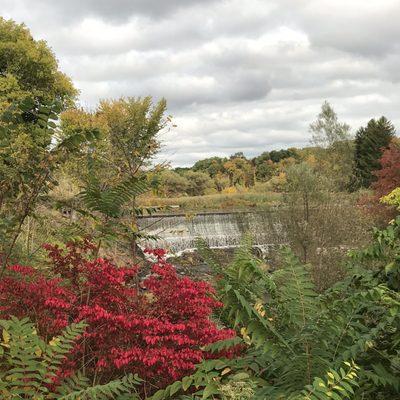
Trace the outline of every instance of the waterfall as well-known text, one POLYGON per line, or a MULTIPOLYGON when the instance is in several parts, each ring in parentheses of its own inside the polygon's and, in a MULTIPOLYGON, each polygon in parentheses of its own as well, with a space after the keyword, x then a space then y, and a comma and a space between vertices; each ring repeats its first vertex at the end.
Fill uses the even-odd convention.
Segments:
POLYGON ((153 248, 158 247, 167 249, 174 254, 194 250, 196 238, 200 237, 204 239, 211 248, 226 248, 238 246, 244 234, 248 233, 253 237, 254 245, 261 249, 272 246, 283 244, 285 240, 277 213, 269 211, 264 212, 200 213, 192 215, 178 214, 171 215, 147 216, 139 219, 139 228, 148 235, 155 236, 158 240, 144 240, 140 246, 153 248))

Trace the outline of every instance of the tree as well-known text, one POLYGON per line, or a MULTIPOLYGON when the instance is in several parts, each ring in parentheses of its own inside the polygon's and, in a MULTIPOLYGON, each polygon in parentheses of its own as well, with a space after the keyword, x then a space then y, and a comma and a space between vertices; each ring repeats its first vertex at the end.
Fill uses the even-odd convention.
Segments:
POLYGON ((187 178, 173 171, 169 170, 165 170, 160 174, 160 178, 159 191, 162 195, 167 196, 178 196, 186 193, 189 186, 189 182, 187 178))
POLYGON ((230 186, 243 185, 247 187, 254 185, 254 173, 253 168, 250 162, 244 158, 240 157, 232 158, 224 163, 224 167, 229 177, 230 182, 230 186))
POLYGON ((45 41, 35 41, 26 27, 0 18, 0 190, 0 252, 2 256, 3 270, 13 252, 26 220, 33 212, 39 201, 54 184, 54 172, 88 136, 81 133, 60 138, 57 123, 60 111, 71 105, 77 93, 68 77, 59 71, 57 61, 45 41))
POLYGON ((193 171, 200 171, 208 173, 210 177, 214 178, 217 174, 221 174, 225 173, 224 164, 227 160, 226 158, 217 157, 214 157, 205 159, 196 162, 193 167, 193 171))
POLYGON ((372 187, 377 197, 380 198, 386 195, 393 190, 398 187, 400 187, 400 150, 399 143, 392 141, 389 145, 389 147, 384 150, 382 156, 379 160, 381 168, 373 172, 377 179, 376 181, 372 183, 372 187))
POLYGON ((96 137, 97 131, 81 132, 65 137, 61 140, 57 136, 58 130, 55 122, 58 118, 60 107, 58 103, 40 106, 37 112, 32 111, 32 101, 26 99, 20 104, 11 105, 12 112, 8 113, 6 110, 0 114, 0 230, 0 253, 2 266, 0 272, 0 277, 16 247, 17 241, 23 229, 26 219, 33 214, 40 201, 55 184, 55 172, 80 146, 96 137), (31 122, 27 122, 26 115, 31 115, 31 122))
POLYGON ((230 159, 240 158, 242 159, 246 159, 246 158, 243 152, 241 151, 239 152, 237 152, 230 156, 230 159))
POLYGON ((311 123, 309 128, 312 135, 311 142, 316 146, 328 148, 338 142, 349 140, 351 138, 350 131, 350 127, 348 124, 339 122, 337 115, 331 105, 326 100, 322 105, 320 114, 319 113, 315 122, 311 123))
POLYGON ((204 195, 206 190, 213 188, 213 180, 209 176, 209 175, 203 172, 189 171, 182 175, 188 180, 189 184, 188 183, 187 193, 191 196, 199 196, 204 195))
POLYGON ((345 198, 338 200, 335 190, 335 183, 323 174, 305 162, 292 165, 286 168, 286 180, 282 201, 284 208, 282 215, 282 221, 285 237, 296 254, 304 263, 312 263, 312 275, 319 290, 324 289, 343 277, 344 273, 342 262, 344 256, 343 245, 350 246, 356 246, 366 240, 367 222, 363 214, 345 198))
POLYGON ((354 176, 355 178, 354 187, 368 187, 376 180, 376 176, 372 172, 380 169, 380 165, 379 161, 385 148, 388 147, 395 134, 395 129, 393 124, 383 116, 377 120, 371 118, 366 127, 362 127, 356 132, 354 162, 354 176))
POLYGON ((295 158, 297 157, 297 153, 295 149, 291 148, 288 149, 274 150, 273 150, 269 153, 270 157, 271 160, 275 163, 277 163, 286 158, 290 158, 291 157, 295 158))
POLYGON ((252 159, 252 162, 255 167, 255 173, 256 179, 262 181, 266 181, 270 179, 273 175, 275 169, 272 161, 269 152, 263 152, 262 154, 252 159))
POLYGON ((18 102, 27 98, 34 99, 32 104, 35 108, 44 103, 52 102, 56 100, 62 104, 62 108, 72 104, 77 92, 69 78, 59 70, 57 60, 45 41, 37 41, 33 39, 28 29, 22 24, 18 24, 13 21, 0 18, 0 110, 4 110, 13 102, 18 102))
POLYGON ((329 103, 325 101, 322 106, 321 111, 318 115, 316 121, 310 124, 309 129, 312 135, 311 143, 317 147, 315 152, 320 169, 327 175, 329 175, 336 183, 339 190, 343 190, 348 188, 352 176, 354 152, 351 140, 350 126, 339 121, 336 113, 329 103))
POLYGON ((129 98, 116 100, 102 101, 97 112, 98 118, 105 122, 106 129, 107 157, 111 167, 119 177, 134 176, 138 174, 141 170, 152 158, 158 151, 160 147, 160 142, 158 136, 159 132, 167 126, 171 120, 171 116, 165 116, 166 108, 166 100, 162 99, 154 105, 150 96, 143 98, 129 98))
POLYGON ((142 234, 139 230, 136 223, 137 215, 142 215, 146 210, 136 206, 136 197, 148 190, 146 178, 150 161, 160 148, 159 132, 168 126, 171 121, 171 116, 165 116, 166 102, 163 98, 154 105, 150 96, 144 98, 122 98, 118 100, 112 100, 102 101, 95 112, 87 112, 83 110, 76 110, 64 114, 62 120, 62 128, 64 133, 81 132, 93 127, 101 131, 101 138, 92 146, 82 147, 79 157, 70 160, 70 170, 75 171, 75 177, 83 190, 78 197, 82 211, 89 212, 95 223, 95 227, 90 233, 98 235, 96 239, 99 247, 117 240, 128 245, 132 256, 136 256, 138 252, 137 240, 142 234))

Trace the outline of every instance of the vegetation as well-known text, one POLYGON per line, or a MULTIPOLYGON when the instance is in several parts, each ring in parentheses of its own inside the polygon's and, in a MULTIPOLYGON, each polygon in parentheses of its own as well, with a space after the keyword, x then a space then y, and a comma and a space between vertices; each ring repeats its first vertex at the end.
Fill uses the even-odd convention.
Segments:
POLYGON ((72 104, 77 94, 77 90, 73 86, 71 81, 66 75, 59 71, 56 58, 45 42, 34 40, 26 27, 0 17, 0 112, 8 109, 11 104, 22 102, 27 99, 32 100, 36 109, 41 105, 46 105, 50 102, 59 101, 62 105, 62 109, 72 104))
POLYGON ((168 384, 194 370, 194 365, 208 356, 201 347, 218 340, 232 336, 233 331, 218 329, 209 317, 213 309, 221 305, 211 297, 212 289, 208 284, 179 277, 171 265, 167 264, 162 251, 151 252, 156 258, 149 277, 139 281, 137 266, 117 267, 108 260, 90 257, 90 251, 96 252, 96 246, 86 241, 80 244, 68 243, 66 252, 55 246, 46 246, 50 255, 49 275, 28 267, 10 266, 0 283, 1 317, 7 318, 10 314, 20 318, 27 317, 35 321, 38 333, 46 338, 57 335, 72 321, 87 321, 82 341, 66 351, 67 358, 57 370, 57 377, 66 378, 79 369, 95 384, 104 384, 129 372, 147 380, 142 386, 143 393, 151 393, 155 388, 168 384))
POLYGON ((0 356, 2 368, 0 372, 0 392, 3 399, 28 398, 38 399, 42 398, 70 400, 87 399, 111 399, 129 392, 132 399, 138 398, 135 394, 135 386, 140 384, 141 380, 137 376, 127 375, 119 380, 111 381, 103 385, 92 385, 88 379, 79 371, 65 379, 60 379, 57 373, 65 357, 72 349, 74 344, 83 333, 86 325, 82 322, 68 326, 60 335, 53 337, 48 344, 40 338, 34 325, 26 318, 19 320, 14 317, 8 320, 0 320, 0 326, 2 337, 0 344, 0 356))
POLYGON ((356 184, 362 187, 369 187, 374 180, 373 171, 380 169, 379 161, 385 148, 387 148, 394 137, 395 131, 394 127, 391 122, 382 116, 379 120, 371 119, 368 123, 366 127, 361 127, 357 132, 355 140, 355 153, 354 158, 355 162, 354 173, 357 180, 356 184))
POLYGON ((160 147, 159 133, 173 126, 163 99, 155 103, 151 97, 102 100, 96 109, 89 112, 73 104, 77 93, 69 79, 58 70, 57 61, 45 42, 34 40, 26 27, 0 18, 0 397, 6 399, 220 399, 323 400, 328 399, 381 400, 400 398, 400 215, 399 150, 392 123, 383 117, 359 129, 354 141, 348 124, 341 122, 330 104, 325 102, 316 120, 310 126, 313 147, 267 151, 249 160, 241 151, 227 158, 214 157, 196 162, 192 168, 172 168, 152 163, 160 147), (275 207, 282 215, 276 227, 287 245, 275 255, 279 262, 270 265, 254 256, 250 232, 228 266, 222 265, 206 243, 199 239, 199 254, 213 272, 209 283, 178 274, 162 249, 149 250, 139 247, 148 236, 138 228, 137 217, 174 211, 176 205, 189 215, 199 210, 260 209, 275 207), (391 215, 375 213, 376 207, 389 209, 391 215), (371 214, 379 218, 379 228, 373 228, 371 214), (354 191, 362 186, 369 191, 354 191))
MULTIPOLYGON (((283 251, 283 266, 271 274, 265 273, 262 263, 253 258, 248 242, 239 250, 233 263, 227 268, 221 268, 205 245, 200 243, 203 254, 218 276, 217 284, 219 297, 224 304, 221 316, 225 323, 236 328, 238 335, 237 340, 218 343, 209 347, 215 350, 240 344, 242 350, 239 356, 233 359, 220 359, 220 364, 208 365, 215 375, 212 381, 203 379, 199 396, 208 397, 208 393, 219 393, 219 385, 226 386, 239 380, 248 384, 248 388, 256 388, 254 398, 283 399, 310 399, 351 398, 358 399, 397 398, 399 391, 398 344, 399 332, 399 292, 394 290, 392 271, 373 264, 380 260, 384 252, 388 258, 381 264, 390 263, 396 257, 399 240, 398 231, 389 238, 387 234, 393 230, 390 226, 387 230, 375 232, 375 243, 364 251, 354 252, 348 261, 349 275, 342 281, 320 294, 315 292, 308 265, 304 265, 288 250, 283 251), (388 249, 396 251, 389 254, 388 249)), ((199 376, 188 378, 195 384, 199 384, 199 376)), ((189 381, 184 379, 180 389, 185 389, 183 383, 189 381)), ((198 373, 207 366, 199 366, 198 373)), ((397 218, 396 227, 400 223, 397 218)))

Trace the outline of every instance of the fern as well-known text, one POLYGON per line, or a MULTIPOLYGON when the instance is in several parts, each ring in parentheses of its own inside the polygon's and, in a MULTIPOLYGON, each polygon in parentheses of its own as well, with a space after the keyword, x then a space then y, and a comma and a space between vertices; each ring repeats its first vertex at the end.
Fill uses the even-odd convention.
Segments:
POLYGON ((145 193, 148 189, 147 183, 135 177, 131 177, 126 180, 121 182, 113 187, 106 189, 101 188, 99 181, 93 176, 89 182, 86 188, 79 196, 89 211, 99 212, 107 217, 114 218, 120 217, 122 212, 122 207, 130 201, 134 200, 139 195, 145 193))
POLYGON ((281 317, 288 326, 292 326, 294 330, 301 330, 306 327, 308 318, 312 317, 316 313, 318 305, 317 297, 310 274, 306 267, 300 263, 299 259, 288 249, 282 250, 284 261, 283 267, 273 273, 272 278, 279 290, 277 294, 276 300, 279 305, 281 317))
MULTIPOLYGON (((358 275, 360 259, 351 258, 349 267, 350 275, 323 294, 317 294, 307 265, 302 265, 289 249, 283 249, 283 266, 271 274, 260 269, 261 263, 251 255, 251 243, 246 239, 242 248, 238 250, 234 261, 226 268, 220 267, 212 253, 203 243, 200 251, 217 275, 218 296, 224 304, 223 321, 239 331, 245 350, 239 359, 226 364, 230 373, 214 375, 214 382, 229 380, 236 373, 246 372, 252 381, 257 382, 256 398, 273 400, 294 399, 357 398, 361 394, 368 400, 376 399, 377 387, 389 398, 395 398, 400 393, 400 354, 398 350, 400 343, 400 294, 382 281, 382 274, 364 270, 358 275), (349 368, 344 374, 343 365, 349 368)), ((393 242, 393 232, 379 234, 377 240, 393 242)), ((221 342, 210 347, 217 350, 230 344, 221 342)), ((375 249, 368 257, 381 256, 381 249, 375 249)), ((391 261, 387 253, 385 262, 391 261)))
POLYGON ((355 363, 345 362, 345 366, 348 368, 346 372, 342 367, 338 372, 332 369, 329 370, 326 374, 326 379, 314 378, 312 385, 308 385, 302 392, 300 396, 293 397, 293 400, 297 399, 300 400, 339 400, 350 399, 355 395, 354 388, 358 385, 357 381, 359 368, 355 363))
POLYGON ((16 398, 57 399, 72 400, 111 399, 122 398, 122 394, 130 394, 131 399, 138 399, 133 388, 142 381, 136 376, 130 375, 103 385, 92 386, 88 380, 79 371, 73 376, 60 383, 54 391, 50 391, 52 381, 65 357, 72 349, 76 340, 81 336, 86 326, 84 322, 71 325, 64 330, 61 335, 54 337, 48 344, 39 337, 33 324, 27 318, 19 320, 13 317, 9 320, 0 320, 1 337, 0 346, 0 394, 2 399, 11 400, 16 398))
POLYGON ((233 262, 229 266, 222 268, 216 261, 205 242, 198 241, 199 250, 204 259, 209 261, 212 267, 218 274, 216 286, 218 290, 220 300, 223 304, 223 320, 232 325, 239 330, 242 328, 242 332, 251 342, 257 346, 267 346, 271 352, 276 344, 269 340, 269 335, 275 336, 278 340, 278 344, 286 348, 286 351, 292 351, 286 340, 279 334, 270 320, 266 317, 262 305, 263 299, 261 298, 267 291, 271 292, 275 290, 273 282, 267 274, 260 267, 261 263, 252 255, 252 242, 250 237, 246 236, 243 240, 241 245, 236 252, 233 262))
POLYGON ((63 387, 58 390, 61 395, 57 395, 55 398, 62 400, 86 400, 97 399, 101 400, 106 399, 112 399, 121 398, 125 394, 129 394, 129 399, 132 400, 139 399, 138 395, 131 392, 135 391, 135 386, 139 385, 142 381, 137 375, 130 374, 120 379, 114 380, 106 384, 100 385, 90 386, 87 380, 80 378, 73 378, 64 383, 63 387))
POLYGON ((50 383, 66 354, 72 349, 74 341, 82 334, 85 327, 84 323, 73 324, 64 331, 62 335, 56 337, 48 345, 39 337, 33 324, 26 318, 21 320, 13 318, 10 320, 1 320, 0 325, 2 332, 3 341, 1 343, 3 353, 2 362, 6 364, 0 370, 0 391, 4 393, 4 396, 19 396, 26 395, 33 396, 39 393, 49 393, 46 385, 50 383))

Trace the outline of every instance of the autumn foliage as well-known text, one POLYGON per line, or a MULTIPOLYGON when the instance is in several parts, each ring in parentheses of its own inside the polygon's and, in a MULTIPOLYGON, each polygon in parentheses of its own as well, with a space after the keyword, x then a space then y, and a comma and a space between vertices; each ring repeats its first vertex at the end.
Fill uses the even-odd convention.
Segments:
POLYGON ((378 179, 373 183, 372 187, 377 197, 381 198, 381 197, 386 195, 396 188, 400 186, 400 148, 398 144, 392 141, 388 149, 385 149, 380 160, 381 169, 374 172, 374 174, 378 179))
POLYGON ((45 273, 32 268, 16 265, 9 267, 7 273, 0 282, 0 318, 6 318, 12 315, 19 317, 29 317, 37 324, 40 334, 48 339, 72 322, 84 320, 89 324, 82 340, 78 342, 59 376, 67 376, 78 369, 84 368, 87 375, 105 382, 124 373, 131 372, 138 373, 149 385, 164 386, 194 370, 195 365, 208 356, 202 349, 204 345, 233 336, 233 331, 218 328, 210 318, 212 311, 221 305, 213 298, 213 290, 209 284, 178 276, 173 266, 166 262, 164 250, 153 250, 149 251, 155 259, 149 275, 141 281, 138 276, 139 268, 135 266, 118 267, 109 260, 101 258, 90 259, 89 255, 96 249, 90 242, 86 241, 81 244, 69 243, 66 252, 56 246, 46 245, 50 259, 49 270, 45 273))
POLYGON ((370 186, 374 193, 366 195, 360 199, 359 206, 363 207, 371 215, 373 215, 377 224, 385 224, 396 216, 396 210, 386 205, 381 202, 381 198, 389 193, 396 188, 400 186, 400 148, 398 142, 393 139, 388 148, 382 150, 382 155, 379 161, 380 169, 373 171, 373 175, 377 178, 370 186))

